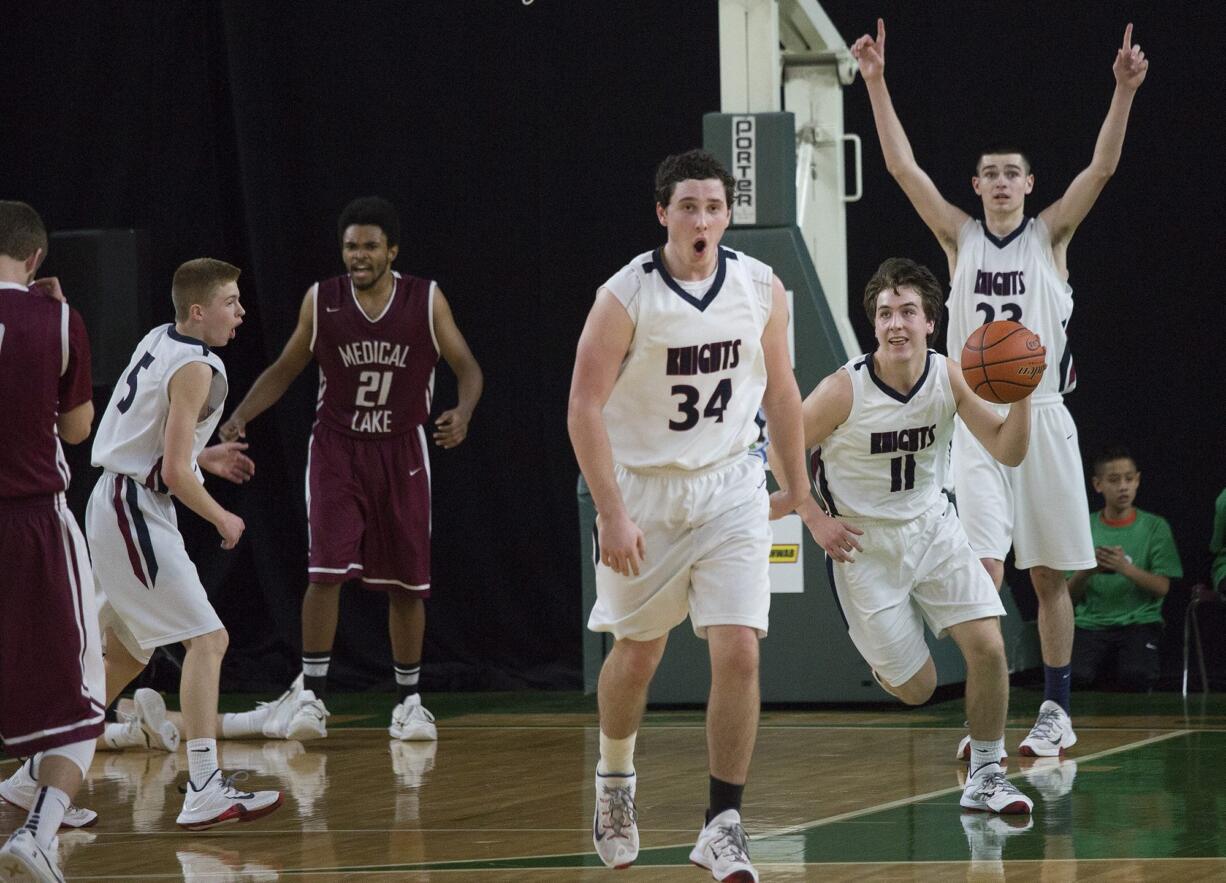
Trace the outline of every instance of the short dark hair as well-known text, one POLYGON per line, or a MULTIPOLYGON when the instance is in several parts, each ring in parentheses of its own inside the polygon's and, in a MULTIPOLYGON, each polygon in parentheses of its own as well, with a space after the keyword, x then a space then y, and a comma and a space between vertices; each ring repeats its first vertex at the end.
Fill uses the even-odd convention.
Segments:
POLYGON ((1125 446, 1117 444, 1112 444, 1101 449, 1094 458, 1092 464, 1094 474, 1099 475, 1106 464, 1116 460, 1126 459, 1132 462, 1133 466, 1137 468, 1137 461, 1125 446))
POLYGON ((398 246, 400 237, 400 223, 396 208, 386 199, 376 196, 368 196, 354 199, 343 209, 338 222, 338 240, 343 244, 345 231, 351 226, 358 225, 378 226, 387 238, 389 248, 398 246))
POLYGON ((45 253, 48 242, 46 229, 38 213, 29 205, 22 201, 0 201, 0 253, 20 261, 24 261, 41 248, 45 253))
POLYGON ((1018 154, 1021 158, 1025 174, 1029 175, 1033 173, 1033 168, 1028 154, 1013 144, 1006 142, 996 142, 989 144, 979 151, 976 157, 974 173, 978 177, 984 156, 990 155, 1018 154))
POLYGON ((729 208, 732 206, 735 181, 720 161, 710 153, 699 149, 693 149, 682 153, 666 157, 657 168, 655 178, 655 202, 666 208, 669 204, 677 183, 687 180, 698 180, 719 179, 724 186, 726 203, 729 208))
POLYGON ((226 262, 211 258, 197 258, 186 262, 179 266, 174 275, 172 282, 172 299, 175 306, 176 321, 182 321, 187 318, 190 307, 194 304, 207 306, 221 286, 236 281, 241 273, 239 268, 226 262))
POLYGON ((920 297, 925 317, 934 323, 933 333, 927 336, 930 341, 939 329, 942 300, 942 288, 933 273, 926 267, 906 258, 889 258, 882 262, 873 276, 866 285, 863 302, 869 322, 875 324, 878 295, 886 289, 897 289, 904 286, 914 289, 920 297))

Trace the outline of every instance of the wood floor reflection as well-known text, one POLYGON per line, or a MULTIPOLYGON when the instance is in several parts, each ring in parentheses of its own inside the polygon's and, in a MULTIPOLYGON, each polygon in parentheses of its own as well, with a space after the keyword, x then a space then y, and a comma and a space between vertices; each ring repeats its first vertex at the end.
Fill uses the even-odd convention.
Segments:
MULTIPOLYGON (((743 813, 762 880, 1226 880, 1226 780, 1218 773, 1226 742, 1220 713, 1146 709, 1140 716, 1109 709, 1076 717, 1079 741, 1067 760, 1010 758, 1009 774, 1037 801, 1033 818, 1019 821, 959 812, 959 768, 952 755, 961 731, 956 706, 907 710, 767 712, 764 717, 743 813)), ((189 835, 173 825, 186 775, 186 756, 146 752, 99 753, 77 802, 100 812, 97 826, 61 835, 61 854, 71 880, 385 880, 568 881, 612 879, 591 853, 592 774, 598 745, 594 721, 584 714, 483 714, 473 711, 440 720, 438 744, 392 742, 383 728, 335 729, 321 742, 220 742, 223 768, 247 770, 249 787, 283 789, 287 798, 281 810, 258 822, 189 835)), ((613 880, 710 880, 685 860, 702 819, 706 796, 705 738, 699 713, 652 712, 640 735, 637 759, 642 852, 639 863, 613 880)), ((20 825, 25 813, 1 806, 0 834, 20 825)), ((1021 718, 1012 718, 1006 745, 1015 746, 1024 734, 1021 718)), ((0 761, 0 774, 12 772, 13 761, 0 761)))

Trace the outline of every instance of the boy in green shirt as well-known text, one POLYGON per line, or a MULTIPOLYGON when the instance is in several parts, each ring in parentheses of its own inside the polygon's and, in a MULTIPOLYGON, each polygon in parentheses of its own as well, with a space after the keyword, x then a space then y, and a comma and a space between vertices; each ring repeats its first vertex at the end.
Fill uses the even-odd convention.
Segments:
POLYGON ((1095 569, 1076 573, 1068 583, 1075 606, 1075 633, 1072 663, 1073 684, 1088 688, 1103 674, 1115 668, 1115 684, 1128 691, 1149 691, 1160 673, 1160 642, 1163 629, 1162 606, 1172 578, 1182 577, 1182 567, 1168 522, 1159 516, 1135 508, 1134 502, 1141 475, 1131 454, 1120 446, 1106 449, 1094 460, 1093 488, 1105 499, 1103 508, 1089 516, 1098 565, 1095 569))
POLYGON ((1226 488, 1216 498, 1213 531, 1210 543, 1210 552, 1214 555, 1211 566, 1211 572, 1212 584, 1218 592, 1226 592, 1226 488))

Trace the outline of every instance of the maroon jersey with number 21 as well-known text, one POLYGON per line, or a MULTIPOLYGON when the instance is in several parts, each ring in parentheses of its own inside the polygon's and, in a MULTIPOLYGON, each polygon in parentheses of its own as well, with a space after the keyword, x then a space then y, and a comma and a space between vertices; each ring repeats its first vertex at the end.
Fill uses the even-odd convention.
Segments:
POLYGON ((311 347, 321 372, 317 419, 328 427, 359 438, 382 438, 404 434, 425 423, 429 415, 438 350, 432 326, 433 281, 396 273, 393 294, 380 316, 368 317, 358 303, 348 275, 318 282, 315 300, 315 332, 311 347))

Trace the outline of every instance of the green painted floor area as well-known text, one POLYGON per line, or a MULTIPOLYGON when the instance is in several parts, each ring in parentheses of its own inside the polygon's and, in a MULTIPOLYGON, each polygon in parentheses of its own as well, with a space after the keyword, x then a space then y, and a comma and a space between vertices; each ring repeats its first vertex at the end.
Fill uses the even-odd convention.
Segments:
MULTIPOLYGON (((1039 787, 1020 774, 1010 776, 1037 799, 1033 817, 1010 818, 960 811, 957 791, 902 806, 872 811, 841 820, 820 821, 782 835, 754 837, 751 851, 756 864, 788 863, 929 862, 966 860, 1208 858, 1226 855, 1226 784, 1220 775, 1220 759, 1226 752, 1226 732, 1189 732, 1136 748, 1080 762, 1065 760, 1058 774, 1039 787)), ((497 869, 600 866, 594 853, 533 858, 411 865, 384 870, 497 869)), ((688 861, 688 845, 643 850, 635 867, 685 865, 688 861)))

